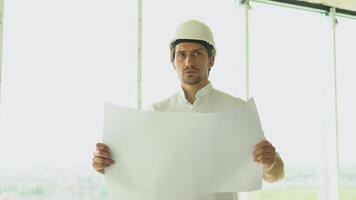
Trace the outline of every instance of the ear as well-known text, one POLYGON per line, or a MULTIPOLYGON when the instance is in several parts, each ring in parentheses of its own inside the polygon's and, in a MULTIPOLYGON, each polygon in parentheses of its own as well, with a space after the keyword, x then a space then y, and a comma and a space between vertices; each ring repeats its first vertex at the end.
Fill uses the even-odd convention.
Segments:
POLYGON ((215 55, 213 55, 207 59, 210 59, 208 60, 209 64, 209 68, 212 68, 214 64, 215 60, 215 55))
POLYGON ((176 70, 176 67, 173 61, 172 63, 173 69, 176 70))

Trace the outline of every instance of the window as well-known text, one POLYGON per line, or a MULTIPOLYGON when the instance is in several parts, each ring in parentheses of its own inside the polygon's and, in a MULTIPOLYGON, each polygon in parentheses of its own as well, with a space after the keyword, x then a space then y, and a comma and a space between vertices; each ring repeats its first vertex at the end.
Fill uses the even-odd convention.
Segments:
POLYGON ((356 103, 356 96, 355 87, 356 83, 354 77, 356 73, 356 60, 353 49, 356 44, 356 40, 354 36, 356 35, 356 19, 351 19, 339 17, 338 22, 336 35, 337 46, 336 44, 337 56, 337 68, 338 94, 339 116, 339 159, 340 163, 339 170, 340 194, 340 200, 348 200, 355 199, 356 195, 356 160, 353 152, 355 152, 356 148, 354 142, 356 138, 355 135, 356 126, 354 121, 356 110, 355 101, 356 103))
POLYGON ((266 138, 270 140, 276 147, 285 163, 285 177, 282 181, 272 184, 264 183, 264 190, 249 194, 251 200, 270 199, 317 199, 321 184, 319 172, 322 164, 323 130, 322 124, 323 120, 323 93, 323 82, 322 27, 322 14, 314 13, 288 8, 256 3, 252 3, 251 16, 251 70, 250 74, 251 84, 251 94, 255 99, 260 115, 266 138))
MULTIPOLYGON (((28 2, 13 0, 6 2, 4 24, 0 113, 0 158, 0 178, 0 199, 79 199, 83 200, 108 199, 103 177, 91 168, 91 159, 95 144, 101 140, 103 103, 107 101, 123 106, 134 107, 136 99, 137 36, 136 1, 110 1, 100 2, 63 0, 55 2, 36 0, 28 2)), ((178 24, 186 20, 197 19, 207 23, 213 29, 217 50, 215 64, 210 73, 210 79, 214 87, 244 99, 246 92, 246 80, 250 80, 250 94, 256 101, 265 135, 276 147, 285 163, 286 176, 282 181, 271 184, 264 183, 263 190, 246 194, 248 200, 273 199, 306 200, 325 199, 333 186, 336 191, 337 179, 327 179, 328 157, 326 150, 336 155, 336 150, 326 145, 332 127, 325 118, 335 118, 329 92, 333 91, 331 53, 333 49, 330 38, 332 31, 330 24, 326 24, 328 17, 323 14, 255 2, 251 3, 249 28, 250 48, 245 52, 245 8, 230 0, 213 1, 195 0, 168 1, 153 0, 142 2, 142 68, 142 108, 149 109, 152 103, 165 99, 177 91, 181 85, 170 61, 169 43, 178 24), (246 78, 245 67, 245 53, 250 55, 250 76, 246 78)), ((356 46, 356 19, 338 17, 339 22, 336 31, 338 120, 339 124, 339 192, 340 200, 350 200, 356 198, 356 162, 352 153, 356 150, 354 146, 354 116, 356 112, 354 88, 355 60, 352 47, 356 46)))
POLYGON ((130 4, 119 1, 96 2, 63 0, 52 2, 36 0, 30 2, 6 1, 4 43, 1 105, 0 156, 2 160, 0 164, 0 199, 105 199, 106 191, 102 177, 91 168, 91 158, 95 147, 95 143, 101 140, 103 105, 104 100, 125 106, 129 103, 130 44, 130 4))
POLYGON ((242 22, 243 10, 236 4, 232 1, 228 0, 219 1, 219 3, 212 1, 206 1, 202 0, 194 1, 185 0, 181 1, 166 1, 154 0, 149 2, 143 1, 143 101, 143 108, 149 108, 153 103, 167 98, 178 90, 180 86, 178 78, 170 61, 169 44, 179 23, 188 20, 197 19, 206 23, 210 26, 214 34, 217 48, 217 53, 214 66, 210 73, 210 78, 213 85, 215 87, 235 95, 241 95, 238 86, 243 79, 235 78, 245 76, 238 69, 243 66, 243 35, 242 22), (219 12, 219 10, 224 10, 224 12, 219 12), (156 6, 159 5, 159 10, 156 6))

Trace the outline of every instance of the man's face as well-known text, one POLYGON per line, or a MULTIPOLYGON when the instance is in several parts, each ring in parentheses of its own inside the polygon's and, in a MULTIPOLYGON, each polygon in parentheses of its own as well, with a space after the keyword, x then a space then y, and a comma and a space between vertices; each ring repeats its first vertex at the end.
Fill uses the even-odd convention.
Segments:
POLYGON ((183 42, 176 45, 175 50, 175 56, 173 65, 182 83, 193 85, 198 84, 204 82, 208 80, 208 73, 209 69, 213 66, 214 62, 214 56, 209 57, 207 50, 203 45, 197 43, 189 42, 183 42))

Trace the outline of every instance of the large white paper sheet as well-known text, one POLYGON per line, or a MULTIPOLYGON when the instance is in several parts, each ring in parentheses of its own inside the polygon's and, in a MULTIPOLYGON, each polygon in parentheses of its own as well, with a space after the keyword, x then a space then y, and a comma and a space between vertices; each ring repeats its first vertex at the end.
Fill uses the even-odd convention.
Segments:
POLYGON ((261 188, 262 176, 262 167, 253 161, 253 147, 264 138, 254 101, 252 99, 242 105, 223 112, 214 113, 170 112, 139 111, 123 108, 107 103, 105 105, 103 142, 111 148, 112 158, 117 162, 106 170, 105 175, 109 193, 112 199, 135 200, 183 200, 214 192, 233 192, 257 190, 261 188))

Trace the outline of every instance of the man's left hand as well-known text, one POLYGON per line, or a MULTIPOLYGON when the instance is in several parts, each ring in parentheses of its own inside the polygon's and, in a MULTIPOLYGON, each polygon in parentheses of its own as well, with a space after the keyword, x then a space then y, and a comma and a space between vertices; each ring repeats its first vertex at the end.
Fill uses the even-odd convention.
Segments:
POLYGON ((255 146, 253 154, 254 160, 256 162, 263 164, 263 169, 266 170, 267 170, 272 168, 276 158, 276 152, 275 148, 269 141, 265 140, 264 140, 255 145, 255 146))

